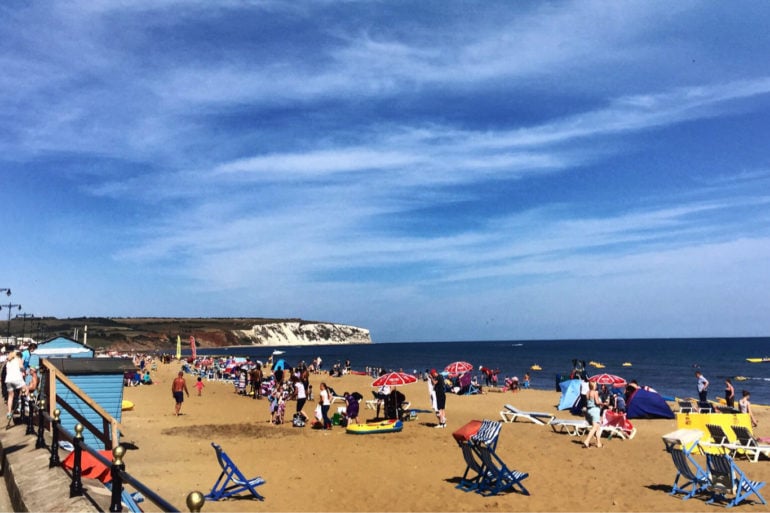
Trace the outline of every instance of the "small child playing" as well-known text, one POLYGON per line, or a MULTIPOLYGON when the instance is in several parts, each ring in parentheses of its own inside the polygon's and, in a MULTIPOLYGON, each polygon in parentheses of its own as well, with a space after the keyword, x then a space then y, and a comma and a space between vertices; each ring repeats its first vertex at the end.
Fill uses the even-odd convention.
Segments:
POLYGON ((204 387, 205 386, 203 382, 201 377, 198 377, 195 386, 198 392, 198 396, 201 396, 202 394, 202 390, 204 387))

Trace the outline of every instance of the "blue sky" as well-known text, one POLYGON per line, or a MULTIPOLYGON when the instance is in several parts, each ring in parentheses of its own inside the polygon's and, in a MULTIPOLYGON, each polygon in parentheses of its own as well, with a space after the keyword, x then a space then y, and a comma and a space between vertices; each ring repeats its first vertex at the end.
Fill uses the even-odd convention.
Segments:
POLYGON ((159 0, 45 2, 10 0, 0 5, 0 198, 4 209, 1 287, 11 287, 24 312, 61 317, 92 316, 296 317, 369 327, 374 341, 769 335, 770 317, 770 3, 626 2, 173 1, 159 0))

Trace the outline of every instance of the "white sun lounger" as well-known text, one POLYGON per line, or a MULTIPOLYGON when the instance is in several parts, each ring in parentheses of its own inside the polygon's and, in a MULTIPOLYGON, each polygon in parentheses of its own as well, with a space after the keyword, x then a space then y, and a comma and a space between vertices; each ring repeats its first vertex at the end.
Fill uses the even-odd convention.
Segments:
POLYGON ((555 417, 553 414, 542 412, 522 411, 509 404, 506 404, 500 414, 500 415, 504 422, 509 423, 514 422, 519 418, 525 419, 533 423, 541 425, 549 424, 555 417))
POLYGON ((553 419, 549 424, 555 432, 565 432, 572 436, 582 436, 590 430, 591 426, 585 419, 553 419))

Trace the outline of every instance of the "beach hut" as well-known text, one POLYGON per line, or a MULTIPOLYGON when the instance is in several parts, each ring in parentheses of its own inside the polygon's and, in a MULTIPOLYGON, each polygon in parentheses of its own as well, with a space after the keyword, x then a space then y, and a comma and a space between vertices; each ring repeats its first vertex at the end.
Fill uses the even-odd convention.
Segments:
MULTIPOLYGON (((88 396, 86 400, 81 399, 58 379, 56 385, 56 395, 97 429, 106 431, 115 446, 118 442, 106 428, 104 420, 92 403, 94 403, 120 423, 122 416, 123 388, 124 388, 123 377, 126 371, 136 369, 131 359, 117 358, 95 358, 69 357, 67 358, 48 358, 49 362, 70 381, 83 391, 88 396)), ((79 422, 65 407, 57 405, 61 412, 61 425, 73 433, 75 425, 79 422)), ((104 443, 88 430, 83 430, 84 441, 96 449, 104 448, 104 443)))
POLYGON ((30 354, 30 367, 39 367, 39 358, 94 358, 94 349, 73 339, 67 337, 59 336, 40 343, 35 351, 30 354))

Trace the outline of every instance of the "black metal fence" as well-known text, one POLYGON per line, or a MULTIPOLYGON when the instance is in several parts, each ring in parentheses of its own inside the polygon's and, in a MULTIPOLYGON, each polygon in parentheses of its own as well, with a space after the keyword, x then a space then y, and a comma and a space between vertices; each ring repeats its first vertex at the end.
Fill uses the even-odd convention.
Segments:
MULTIPOLYGON (((22 422, 26 424, 26 434, 37 436, 35 448, 50 450, 49 467, 51 468, 61 465, 59 457, 59 440, 66 440, 73 444, 73 466, 71 474, 70 497, 83 496, 82 473, 82 454, 85 450, 89 455, 110 469, 111 483, 111 498, 109 512, 123 512, 124 491, 126 483, 163 511, 170 512, 181 511, 127 472, 123 460, 125 449, 119 445, 112 450, 113 459, 110 461, 83 441, 83 426, 77 423, 74 434, 62 426, 60 420, 60 410, 56 409, 52 418, 46 411, 44 397, 37 401, 27 400, 21 409, 22 413, 22 422), (50 426, 51 436, 50 448, 45 441, 46 426, 50 426), (36 432, 34 421, 36 416, 38 421, 36 432)), ((205 501, 203 494, 196 491, 188 494, 186 502, 191 512, 199 512, 205 501)))

